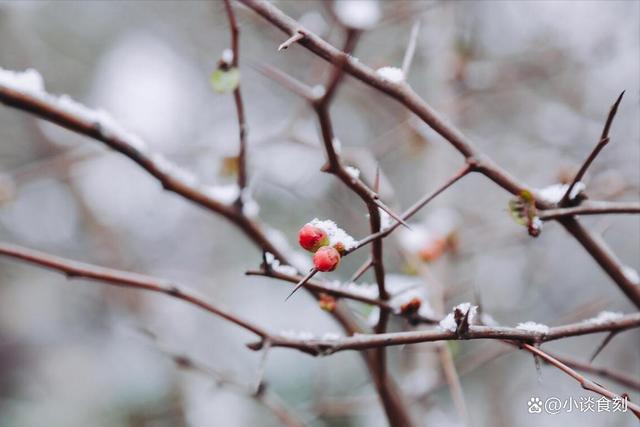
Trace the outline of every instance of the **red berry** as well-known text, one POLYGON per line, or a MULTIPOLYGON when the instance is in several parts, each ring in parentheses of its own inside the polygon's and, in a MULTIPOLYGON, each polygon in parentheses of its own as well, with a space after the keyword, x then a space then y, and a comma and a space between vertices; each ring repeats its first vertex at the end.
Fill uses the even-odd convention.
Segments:
POLYGON ((313 258, 313 262, 316 269, 323 272, 327 272, 335 270, 338 266, 340 262, 341 257, 339 253, 335 248, 327 246, 323 246, 314 254, 313 258))
POLYGON ((329 244, 329 240, 326 232, 318 227, 314 226, 310 224, 307 224, 300 229, 298 237, 300 246, 307 250, 312 252, 316 252, 320 247, 325 246, 329 244))

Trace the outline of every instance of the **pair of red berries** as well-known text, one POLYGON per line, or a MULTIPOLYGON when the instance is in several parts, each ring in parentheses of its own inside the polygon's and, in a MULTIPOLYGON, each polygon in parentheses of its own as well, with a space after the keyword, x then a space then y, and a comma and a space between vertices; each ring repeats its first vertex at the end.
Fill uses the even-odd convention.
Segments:
POLYGON ((330 240, 325 230, 310 224, 307 224, 299 230, 298 238, 300 246, 309 251, 314 253, 313 258, 314 267, 319 271, 328 272, 335 270, 339 265, 341 258, 340 250, 345 247, 338 242, 335 246, 330 246, 330 240))

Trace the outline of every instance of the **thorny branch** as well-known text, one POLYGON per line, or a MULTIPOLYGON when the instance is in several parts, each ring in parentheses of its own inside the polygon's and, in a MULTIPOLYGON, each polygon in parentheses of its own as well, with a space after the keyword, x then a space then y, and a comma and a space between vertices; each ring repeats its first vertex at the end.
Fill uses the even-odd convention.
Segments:
MULTIPOLYGON (((438 341, 469 339, 487 339, 506 340, 544 360, 578 381, 584 388, 612 399, 621 397, 577 373, 570 367, 611 377, 630 387, 639 387, 634 381, 601 368, 552 356, 538 347, 541 343, 579 335, 607 332, 611 335, 640 326, 640 312, 604 322, 580 322, 551 328, 544 333, 515 328, 468 325, 455 332, 436 328, 418 331, 385 333, 389 314, 399 314, 388 301, 392 297, 386 289, 382 253, 383 239, 438 195, 471 172, 478 172, 512 194, 518 195, 527 188, 474 146, 459 130, 447 122, 411 89, 407 83, 389 81, 361 62, 350 56, 358 36, 356 31, 348 29, 345 45, 342 50, 337 49, 293 20, 269 3, 257 0, 238 0, 291 36, 278 49, 286 49, 294 43, 301 44, 332 64, 332 72, 325 88, 310 88, 274 68, 262 67, 262 71, 311 103, 318 117, 327 160, 323 170, 333 174, 363 200, 369 213, 371 234, 362 239, 346 255, 368 244, 372 244, 371 258, 357 273, 373 268, 378 288, 378 299, 311 280, 313 270, 303 282, 315 297, 323 293, 380 307, 381 315, 374 334, 363 334, 352 315, 341 305, 333 312, 348 336, 340 338, 322 338, 304 339, 272 333, 211 303, 193 291, 169 281, 74 261, 0 242, 0 254, 64 273, 69 278, 79 277, 109 284, 165 294, 203 309, 257 335, 261 340, 248 346, 253 349, 272 347, 288 347, 313 355, 327 355, 346 350, 361 350, 372 374, 391 425, 412 426, 408 412, 386 370, 384 349, 389 346, 438 341), (341 161, 328 108, 345 74, 349 74, 395 99, 419 117, 445 139, 465 158, 466 164, 444 184, 418 201, 401 215, 396 215, 380 199, 376 191, 349 173, 341 161), (386 228, 381 227, 380 208, 398 221, 386 228)), ((241 195, 247 184, 246 152, 247 148, 247 127, 243 101, 239 86, 233 91, 239 129, 238 181, 239 195, 234 206, 218 200, 199 183, 184 179, 178 168, 123 135, 104 128, 97 122, 63 108, 46 98, 35 96, 0 84, 0 102, 28 112, 98 141, 128 157, 153 176, 167 189, 228 219, 237 226, 261 249, 286 264, 287 258, 270 240, 259 224, 243 214, 241 195)), ((571 204, 570 194, 609 139, 609 131, 624 91, 611 108, 599 141, 576 175, 559 204, 552 204, 540 199, 535 200, 541 220, 557 220, 578 240, 635 305, 640 308, 640 287, 630 280, 621 264, 602 241, 578 222, 575 216, 615 213, 640 213, 639 203, 590 202, 571 204)), ((232 67, 239 67, 239 28, 229 0, 224 0, 231 33, 232 67)), ((414 54, 418 28, 417 22, 412 31, 403 66, 406 76, 414 54)), ((264 275, 293 283, 300 278, 275 271, 252 271, 247 274, 264 275)), ((437 319, 413 317, 413 322, 436 323, 437 319)), ((640 410, 636 404, 628 403, 632 412, 640 418, 640 410)), ((193 367, 194 363, 182 357, 183 364, 193 367)))
MULTIPOLYGON (((321 338, 305 339, 270 333, 256 324, 240 318, 210 303, 193 291, 166 280, 97 266, 63 258, 5 243, 0 243, 0 254, 63 273, 69 278, 84 278, 112 285, 126 287, 164 294, 201 308, 210 313, 227 320, 259 336, 261 341, 247 345, 252 349, 259 350, 267 342, 270 347, 283 347, 292 348, 313 355, 327 355, 346 350, 365 350, 390 346, 438 341, 466 339, 492 339, 516 341, 523 343, 523 348, 530 350, 527 343, 541 343, 569 337, 604 332, 621 331, 640 327, 640 313, 627 315, 617 319, 605 322, 582 322, 550 328, 546 333, 534 332, 523 329, 502 327, 468 326, 463 335, 438 328, 433 330, 365 335, 360 334, 349 337, 334 339, 321 338)), ((394 393, 389 390, 381 390, 390 393, 394 393)))
MULTIPOLYGON (((372 87, 396 100, 415 114, 453 146, 473 167, 473 171, 482 174, 507 191, 516 196, 527 190, 527 186, 518 180, 496 163, 486 154, 478 150, 463 133, 447 121, 404 82, 391 82, 360 61, 348 56, 343 67, 345 72, 372 87)), ((632 282, 624 273, 624 267, 608 248, 604 242, 596 238, 593 233, 587 230, 574 218, 563 218, 558 220, 569 233, 573 235, 635 305, 640 309, 640 287, 632 282)), ((297 42, 329 62, 337 65, 343 56, 343 52, 302 26, 271 3, 260 0, 238 0, 285 33, 292 35, 300 31, 306 36, 297 42)), ((542 210, 552 208, 550 204, 540 199, 535 199, 536 206, 542 210)))

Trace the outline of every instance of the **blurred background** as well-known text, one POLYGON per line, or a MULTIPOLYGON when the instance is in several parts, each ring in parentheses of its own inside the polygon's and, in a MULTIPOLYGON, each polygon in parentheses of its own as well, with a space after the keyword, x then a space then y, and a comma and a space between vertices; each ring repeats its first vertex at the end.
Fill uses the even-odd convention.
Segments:
MULTIPOLYGON (((589 197, 598 200, 638 200, 640 191, 640 1, 484 1, 480 2, 384 1, 380 25, 362 36, 354 54, 370 67, 400 66, 415 21, 422 23, 408 83, 502 166, 535 189, 570 180, 598 139, 609 107, 623 89, 626 93, 611 131, 612 141, 593 164, 585 180, 589 197)), ((77 280, 0 258, 0 425, 9 427, 54 426, 279 426, 281 421, 246 391, 257 381, 261 356, 243 346, 254 336, 171 298, 77 280), (217 386, 210 376, 178 368, 169 355, 182 353, 211 367, 225 383, 217 386)), ((0 110, 0 232, 1 240, 93 263, 163 277, 190 285, 237 313, 275 331, 341 332, 332 319, 303 291, 285 303, 291 285, 243 274, 261 264, 261 254, 240 232, 224 220, 168 192, 129 160, 92 141, 4 106, 0 110)), ((213 93, 208 80, 229 40, 229 29, 222 1, 54 1, 0 1, 0 67, 13 70, 35 68, 42 73, 48 90, 106 110, 150 145, 209 184, 235 183, 237 124, 232 96, 213 93)), ((403 229, 386 240, 385 259, 390 282, 416 285, 430 298, 435 315, 448 312, 457 302, 476 301, 500 324, 511 326, 529 320, 552 325, 593 317, 602 310, 630 313, 636 310, 584 250, 558 224, 548 223, 536 240, 510 218, 507 207, 510 196, 482 176, 470 175, 416 215, 413 235, 403 229), (432 248, 433 235, 447 238, 447 246, 432 248)), ((318 172, 324 161, 315 117, 304 102, 252 69, 253 64, 268 63, 312 85, 323 82, 330 68, 299 45, 277 52, 286 36, 244 7, 235 5, 241 32, 241 82, 249 126, 250 189, 260 206, 260 219, 277 241, 295 247, 298 228, 315 217, 332 219, 357 238, 367 235, 366 208, 332 176, 318 172)), ((447 343, 460 374, 469 417, 466 425, 454 406, 433 343, 389 349, 389 365, 420 425, 431 426, 634 426, 638 422, 630 414, 586 413, 529 416, 526 403, 531 397, 567 399, 590 395, 573 380, 548 366, 537 372, 531 356, 489 341, 447 343)), ((463 164, 458 154, 441 138, 393 101, 351 78, 345 79, 331 110, 346 162, 361 169, 361 178, 371 184, 378 163, 382 173, 382 196, 399 212, 441 184, 463 164)), ((295 351, 278 349, 269 352, 265 373, 266 386, 309 426, 384 426, 386 421, 361 357, 353 351, 316 359, 295 351)), ((640 270, 640 218, 622 215, 582 218, 589 228, 601 234, 625 265, 640 270)), ((322 1, 281 0, 274 3, 301 23, 339 46, 343 35, 322 1)), ((635 330, 614 338, 595 362, 640 379, 640 332, 635 330)), ((587 336, 544 345, 555 353, 586 360, 604 336, 587 336)), ((347 280, 368 255, 364 249, 345 259, 338 272, 324 274, 327 280, 347 280)), ((366 324, 372 308, 353 304, 354 313, 366 324)), ((605 378, 597 380, 617 392, 629 391, 605 378)), ((395 318, 391 331, 411 328, 395 318)))

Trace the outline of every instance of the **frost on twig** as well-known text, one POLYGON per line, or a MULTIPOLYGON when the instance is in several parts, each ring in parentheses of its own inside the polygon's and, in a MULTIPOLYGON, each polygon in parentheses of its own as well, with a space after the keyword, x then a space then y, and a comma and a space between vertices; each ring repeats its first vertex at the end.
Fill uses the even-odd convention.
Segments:
MULTIPOLYGON (((569 188, 569 184, 554 184, 544 188, 536 190, 537 196, 542 200, 551 204, 555 204, 560 202, 565 194, 569 188)), ((585 190, 585 185, 581 182, 577 182, 573 187, 569 196, 569 200, 573 200, 579 197, 581 193, 585 190)))
POLYGON ((384 79, 394 83, 399 83, 405 81, 405 75, 402 69, 396 67, 388 66, 377 69, 377 73, 384 79))
POLYGON ((531 321, 525 321, 527 322, 519 323, 515 328, 531 332, 543 334, 547 334, 549 331, 549 327, 546 325, 538 323, 531 321))
POLYGON ((602 311, 596 316, 592 318, 587 320, 587 322, 599 325, 605 324, 614 321, 618 320, 624 316, 622 313, 616 312, 606 311, 602 311))
POLYGON ((329 245, 333 246, 340 243, 344 246, 344 250, 349 250, 355 247, 357 242, 352 236, 336 225, 335 221, 329 220, 319 220, 317 217, 308 223, 325 231, 329 239, 329 245))
POLYGON ((16 72, 0 68, 0 85, 20 93, 33 97, 62 111, 94 125, 105 136, 125 141, 132 148, 141 153, 145 153, 147 149, 146 145, 142 139, 119 125, 108 112, 100 109, 91 109, 75 101, 67 95, 54 96, 46 92, 44 81, 39 72, 33 69, 28 69, 23 72, 16 72))
POLYGON ((267 251, 264 255, 266 265, 265 267, 282 274, 291 275, 298 275, 299 273, 295 267, 287 265, 282 265, 279 260, 275 259, 274 255, 267 251))
POLYGON ((439 322, 439 328, 460 334, 464 334, 468 329, 468 327, 474 323, 478 307, 467 302, 456 305, 452 312, 448 313, 446 317, 439 322))

